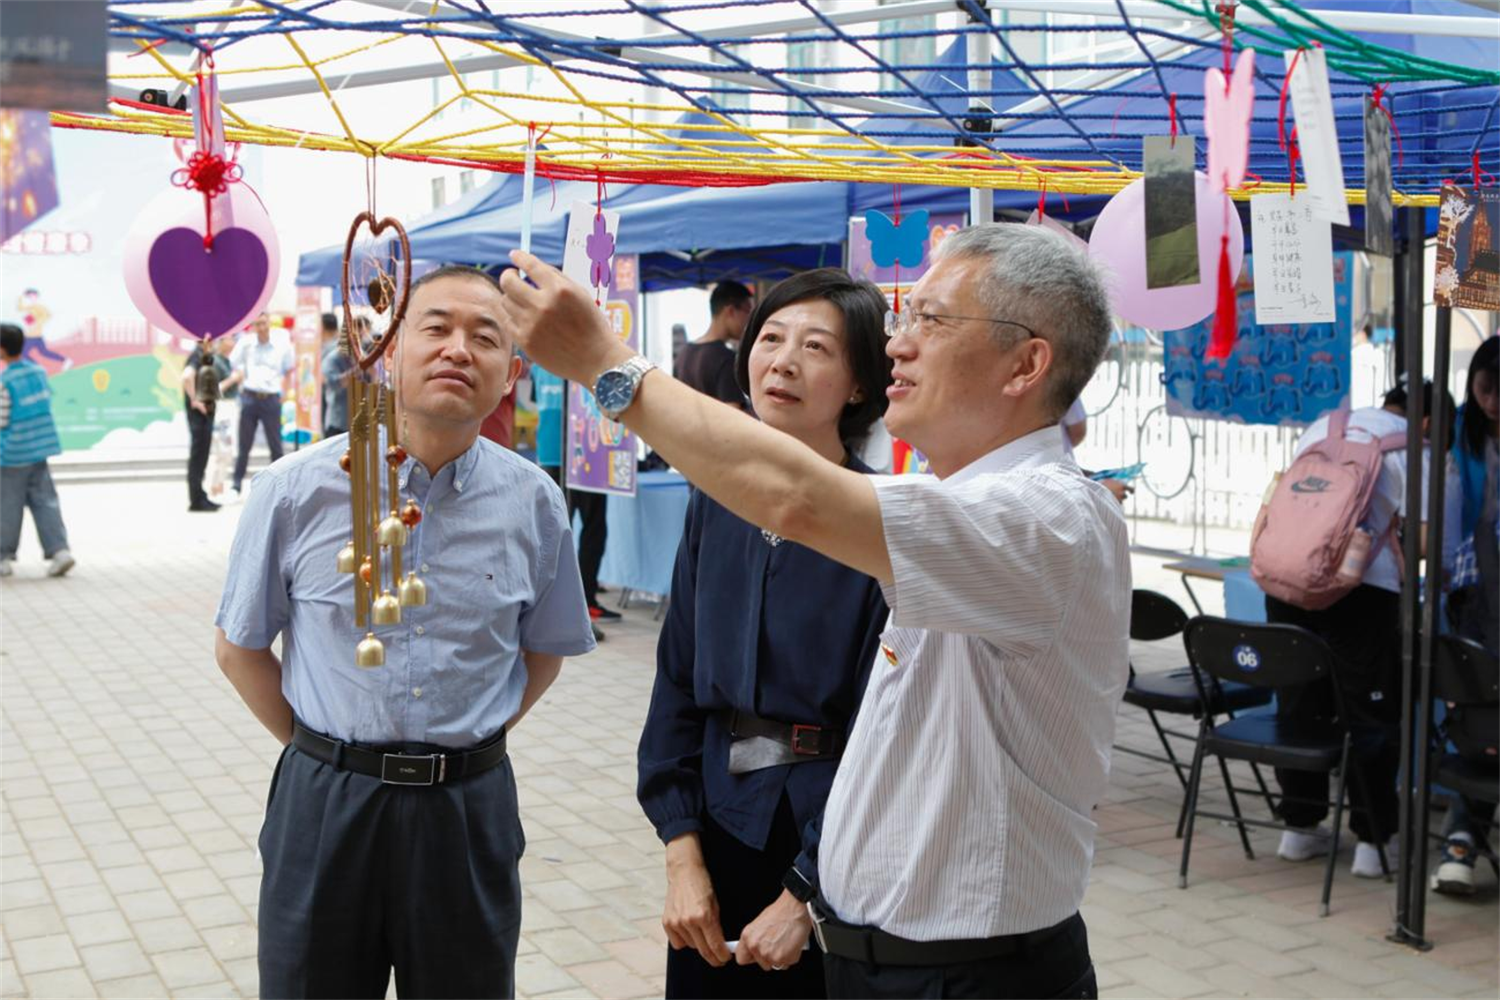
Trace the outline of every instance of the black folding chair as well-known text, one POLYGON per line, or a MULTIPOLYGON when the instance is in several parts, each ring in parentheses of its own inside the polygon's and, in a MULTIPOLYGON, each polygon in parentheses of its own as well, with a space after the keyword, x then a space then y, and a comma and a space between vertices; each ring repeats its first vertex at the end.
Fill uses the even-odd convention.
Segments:
MULTIPOLYGON (((1435 783, 1466 797, 1490 803, 1500 800, 1500 685, 1500 657, 1474 642, 1455 635, 1439 636, 1432 674, 1432 696, 1448 705, 1444 721, 1434 729, 1441 754, 1433 771, 1435 783), (1443 752, 1450 743, 1458 752, 1443 752)), ((1490 846, 1475 845, 1500 877, 1500 860, 1490 846)), ((1486 825, 1491 825, 1491 817, 1485 817, 1486 825)))
MULTIPOLYGON (((1179 884, 1185 889, 1196 816, 1236 823, 1247 858, 1253 859, 1246 826, 1288 831, 1287 824, 1242 816, 1232 787, 1227 788, 1232 817, 1198 809, 1203 757, 1208 754, 1289 769, 1338 773, 1337 790, 1332 803, 1332 842, 1326 864, 1320 914, 1327 917, 1349 780, 1351 776, 1365 802, 1367 785, 1358 754, 1350 754, 1356 741, 1364 742, 1365 735, 1350 728, 1345 700, 1331 650, 1319 636, 1296 626, 1239 622, 1205 616, 1190 619, 1183 633, 1190 664, 1204 677, 1266 689, 1296 686, 1330 678, 1337 718, 1309 724, 1282 720, 1273 715, 1246 715, 1215 725, 1205 716, 1201 722, 1189 781, 1187 814, 1179 884)), ((1383 874, 1391 877, 1382 843, 1378 847, 1383 874)))
MULTIPOLYGON (((1196 733, 1163 727, 1156 713, 1187 716, 1197 720, 1204 716, 1204 701, 1191 666, 1140 675, 1131 665, 1123 699, 1125 703, 1144 710, 1161 744, 1164 755, 1119 744, 1114 745, 1117 751, 1171 766, 1184 791, 1184 808, 1180 811, 1176 835, 1181 838, 1185 821, 1189 763, 1177 757, 1168 736, 1194 741, 1196 733)), ((1131 640, 1147 642, 1163 640, 1181 634, 1188 619, 1183 609, 1169 597, 1151 590, 1133 590, 1130 635, 1131 640)), ((1214 680, 1209 686, 1208 715, 1234 717, 1236 713, 1268 704, 1274 694, 1270 690, 1239 683, 1222 684, 1214 680)), ((1271 794, 1257 765, 1250 766, 1269 810, 1272 806, 1271 794)))

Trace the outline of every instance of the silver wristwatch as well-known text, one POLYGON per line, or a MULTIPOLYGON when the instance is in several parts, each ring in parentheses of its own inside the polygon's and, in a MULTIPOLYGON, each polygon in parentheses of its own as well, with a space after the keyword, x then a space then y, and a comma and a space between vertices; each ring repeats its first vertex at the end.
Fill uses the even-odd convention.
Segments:
POLYGON ((600 374, 594 383, 593 391, 603 416, 612 421, 617 421, 634 400, 641 381, 645 374, 657 366, 643 356, 635 355, 627 361, 600 374))

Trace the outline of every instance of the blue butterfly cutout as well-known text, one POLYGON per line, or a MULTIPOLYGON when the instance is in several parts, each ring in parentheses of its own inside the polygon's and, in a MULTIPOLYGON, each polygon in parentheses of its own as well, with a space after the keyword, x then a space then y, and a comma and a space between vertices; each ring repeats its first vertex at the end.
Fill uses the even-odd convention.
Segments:
POLYGON ((897 265, 912 268, 918 267, 923 262, 929 230, 929 214, 927 210, 914 211, 904 217, 898 226, 890 217, 877 210, 867 210, 866 215, 866 233, 871 245, 871 259, 877 266, 886 267, 897 265))

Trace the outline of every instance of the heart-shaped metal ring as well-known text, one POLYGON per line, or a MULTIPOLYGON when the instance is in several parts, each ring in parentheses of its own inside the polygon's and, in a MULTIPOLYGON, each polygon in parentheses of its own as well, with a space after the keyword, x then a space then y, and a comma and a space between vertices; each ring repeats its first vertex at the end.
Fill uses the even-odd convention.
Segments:
POLYGON ((366 211, 356 216, 350 226, 343 259, 341 287, 345 328, 344 332, 350 355, 361 370, 368 371, 385 352, 398 332, 407 308, 411 279, 411 253, 407 233, 399 221, 391 217, 376 220, 372 212, 366 211), (373 343, 367 354, 359 344, 350 304, 350 261, 356 237, 361 225, 368 225, 373 238, 387 229, 394 229, 399 239, 401 251, 401 280, 388 327, 382 336, 373 343))

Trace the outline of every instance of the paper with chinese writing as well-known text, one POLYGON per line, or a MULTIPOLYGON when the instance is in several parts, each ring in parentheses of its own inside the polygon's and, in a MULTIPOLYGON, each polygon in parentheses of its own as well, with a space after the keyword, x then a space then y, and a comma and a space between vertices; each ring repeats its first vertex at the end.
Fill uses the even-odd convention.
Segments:
POLYGON ((598 258, 602 256, 608 262, 609 256, 598 252, 607 247, 611 255, 618 233, 619 213, 580 201, 574 203, 570 214, 564 250, 563 273, 593 291, 596 299, 602 304, 609 293, 608 279, 610 272, 608 263, 601 263, 598 258), (597 224, 601 218, 603 225, 597 224))
POLYGON ((1386 256, 1393 255, 1392 206, 1391 141, 1390 122, 1382 108, 1373 104, 1367 94, 1364 100, 1364 159, 1366 199, 1365 204, 1365 246, 1368 251, 1386 256))
POLYGON ((1288 86, 1295 115, 1296 130, 1306 184, 1306 193, 1313 205, 1315 217, 1342 225, 1349 224, 1344 177, 1325 57, 1320 47, 1284 52, 1289 74, 1288 86))
POLYGON ((1144 136, 1143 141, 1143 170, 1145 178, 1145 242, 1147 287, 1153 289, 1201 283, 1194 167, 1194 140, 1188 136, 1144 136))
POLYGON ((1254 270, 1256 323, 1260 325, 1332 322, 1335 316, 1331 231, 1328 221, 1315 217, 1312 202, 1303 192, 1294 197, 1284 194, 1259 195, 1250 200, 1254 270))
POLYGON ((1500 311, 1500 188, 1447 185, 1443 188, 1437 238, 1434 283, 1434 303, 1439 306, 1500 311))

